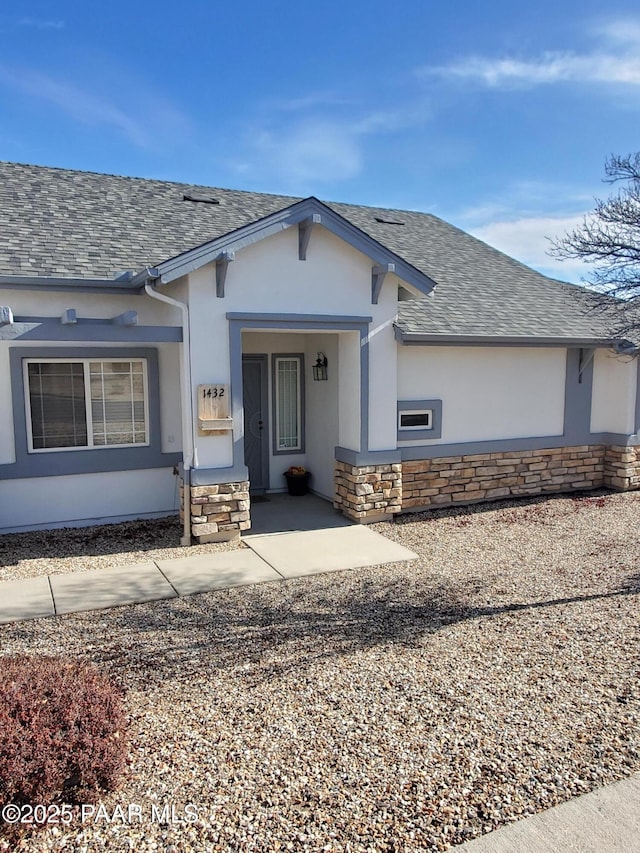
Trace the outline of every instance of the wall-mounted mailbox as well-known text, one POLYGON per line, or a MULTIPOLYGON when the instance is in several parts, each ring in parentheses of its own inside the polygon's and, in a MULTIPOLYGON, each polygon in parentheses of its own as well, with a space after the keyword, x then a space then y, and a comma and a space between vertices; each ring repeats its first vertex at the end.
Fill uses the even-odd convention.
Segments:
POLYGON ((233 422, 229 414, 229 389, 227 384, 204 384, 198 386, 198 421, 199 429, 204 432, 226 432, 231 430, 233 422))

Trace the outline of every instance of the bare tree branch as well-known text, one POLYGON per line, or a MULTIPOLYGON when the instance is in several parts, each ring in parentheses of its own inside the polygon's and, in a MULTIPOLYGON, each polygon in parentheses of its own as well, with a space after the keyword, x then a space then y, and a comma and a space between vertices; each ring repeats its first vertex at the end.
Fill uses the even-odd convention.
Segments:
POLYGON ((622 184, 615 194, 606 199, 596 199, 594 210, 584 218, 581 224, 561 238, 551 241, 550 255, 560 259, 579 259, 595 265, 590 282, 604 300, 608 314, 616 319, 612 333, 620 337, 640 339, 640 152, 626 156, 612 155, 606 160, 604 182, 610 184, 622 184), (622 300, 614 309, 611 299, 622 300))

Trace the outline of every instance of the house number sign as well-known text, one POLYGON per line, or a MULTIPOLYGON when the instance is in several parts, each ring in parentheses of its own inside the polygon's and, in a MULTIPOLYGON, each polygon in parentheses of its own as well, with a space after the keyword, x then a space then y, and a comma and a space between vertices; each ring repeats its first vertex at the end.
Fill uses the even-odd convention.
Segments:
POLYGON ((221 400, 226 394, 226 385, 201 385, 201 391, 203 400, 221 400))
POLYGON ((198 415, 199 425, 202 430, 228 430, 231 426, 231 420, 229 416, 229 395, 228 384, 203 384, 198 386, 198 415))

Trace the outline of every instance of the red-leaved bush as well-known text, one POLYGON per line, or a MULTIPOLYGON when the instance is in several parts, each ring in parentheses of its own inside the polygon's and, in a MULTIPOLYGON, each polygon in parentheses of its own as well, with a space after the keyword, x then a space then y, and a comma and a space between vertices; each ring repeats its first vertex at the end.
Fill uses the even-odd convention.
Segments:
POLYGON ((0 657, 0 806, 9 803, 95 802, 100 793, 114 788, 125 765, 126 751, 124 732, 126 720, 121 693, 93 666, 55 657, 17 655, 0 657))

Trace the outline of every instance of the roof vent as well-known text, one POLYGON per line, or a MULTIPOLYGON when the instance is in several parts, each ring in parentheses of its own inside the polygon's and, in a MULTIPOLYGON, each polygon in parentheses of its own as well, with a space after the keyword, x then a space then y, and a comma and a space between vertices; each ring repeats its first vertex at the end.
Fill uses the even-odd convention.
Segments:
POLYGON ((190 195, 192 194, 183 194, 183 201, 188 201, 196 203, 202 203, 206 204, 219 205, 220 203, 219 199, 213 197, 190 195))
POLYGON ((374 217, 376 222, 383 224, 403 226, 405 223, 401 221, 384 219, 383 217, 374 217))

